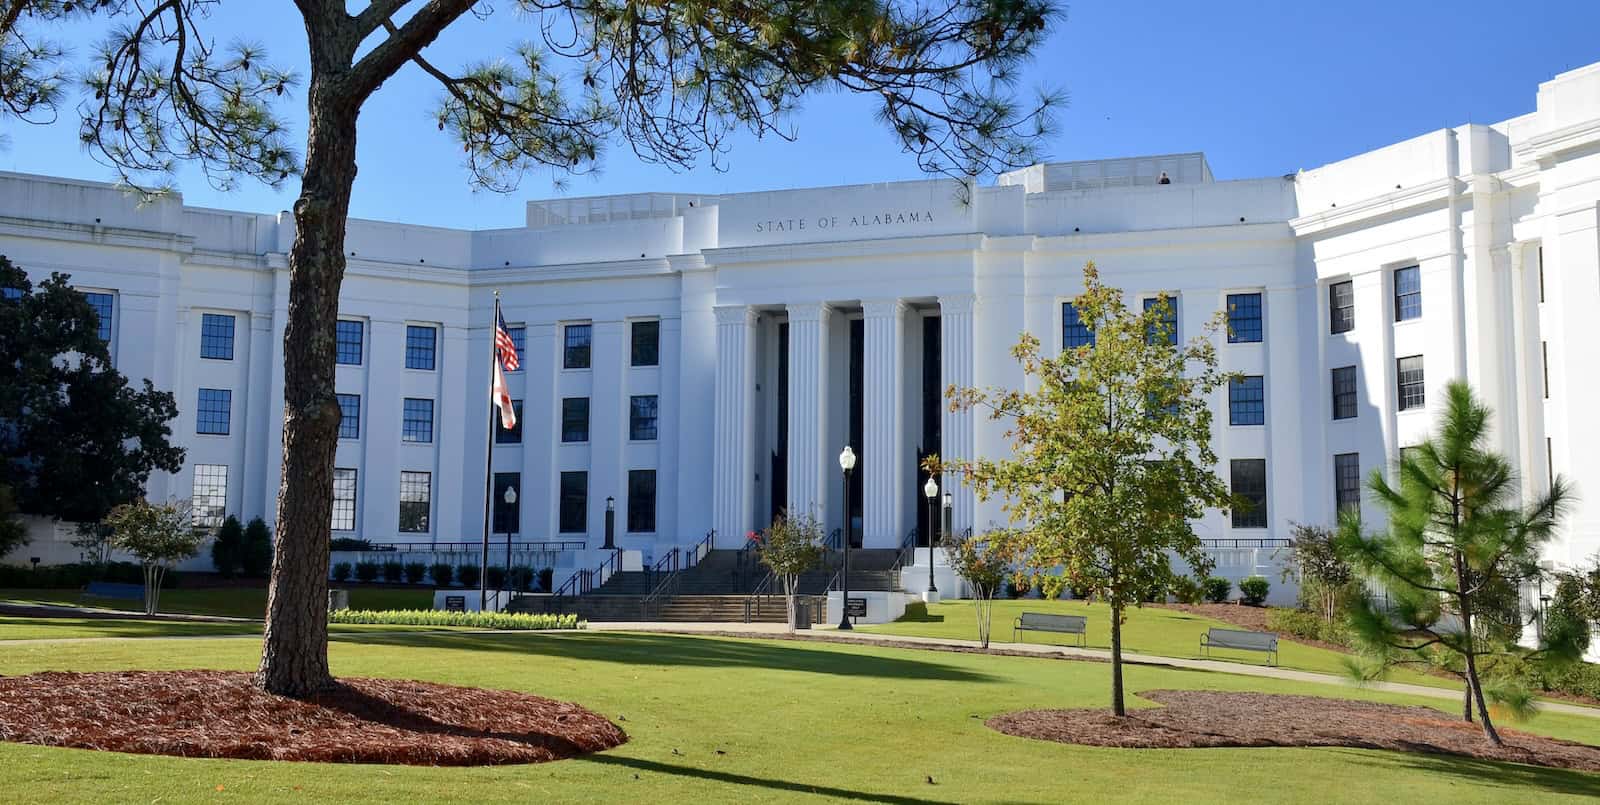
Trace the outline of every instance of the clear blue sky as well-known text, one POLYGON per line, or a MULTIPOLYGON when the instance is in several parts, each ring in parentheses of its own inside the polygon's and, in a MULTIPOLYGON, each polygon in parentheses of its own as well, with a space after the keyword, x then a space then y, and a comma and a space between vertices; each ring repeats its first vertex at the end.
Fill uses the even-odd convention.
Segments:
MULTIPOLYGON (((1496 121, 1533 111, 1536 86, 1556 73, 1600 60, 1600 5, 1595 0, 1317 3, 1277 2, 1220 3, 1079 1, 1040 52, 1022 85, 1041 82, 1067 90, 1071 99, 1059 116, 1060 132, 1044 149, 1051 159, 1067 160, 1204 150, 1218 179, 1270 176, 1318 165, 1449 125, 1496 121)), ((739 139, 720 174, 706 165, 684 174, 640 163, 626 147, 611 147, 598 175, 574 177, 564 192, 554 189, 550 173, 528 174, 518 192, 507 195, 470 191, 458 149, 429 117, 439 93, 432 80, 410 66, 381 89, 363 111, 352 213, 359 217, 474 228, 520 226, 526 199, 650 191, 714 193, 917 178, 916 166, 872 119, 870 103, 843 95, 815 96, 793 118, 799 141, 739 139)), ((62 122, 45 128, 0 122, 9 143, 0 154, 0 169, 101 180, 114 178, 76 145, 76 115, 69 109, 62 122)), ((207 33, 220 42, 244 35, 266 46, 273 61, 305 71, 304 32, 289 0, 226 0, 207 33)), ((529 23, 505 12, 447 33, 427 54, 439 65, 453 65, 499 55, 504 46, 534 33, 529 23)), ((188 204, 268 212, 289 208, 298 186, 275 190, 247 181, 235 193, 216 193, 197 172, 187 171, 178 180, 188 204)), ((88 55, 99 28, 83 27, 64 32, 79 56, 88 55)), ((284 108, 303 143, 303 94, 284 108)))

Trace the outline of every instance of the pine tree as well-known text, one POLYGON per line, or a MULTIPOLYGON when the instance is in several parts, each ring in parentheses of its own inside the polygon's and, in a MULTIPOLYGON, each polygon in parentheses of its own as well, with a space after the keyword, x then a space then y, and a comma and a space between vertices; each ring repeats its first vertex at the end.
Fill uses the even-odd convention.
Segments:
POLYGON ((244 529, 237 517, 229 515, 219 529, 212 545, 211 556, 214 567, 223 578, 233 578, 241 570, 245 537, 244 529))

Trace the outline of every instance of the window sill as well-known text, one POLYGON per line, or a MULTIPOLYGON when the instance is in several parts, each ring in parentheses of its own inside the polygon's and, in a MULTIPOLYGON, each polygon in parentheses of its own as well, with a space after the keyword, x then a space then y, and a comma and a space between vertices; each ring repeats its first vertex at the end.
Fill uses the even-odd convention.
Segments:
POLYGON ((227 362, 234 362, 234 357, 228 357, 224 358, 220 357, 206 356, 203 355, 199 358, 204 361, 227 362))
POLYGON ((227 438, 231 437, 231 433, 204 433, 196 432, 194 435, 198 437, 223 438, 227 438))

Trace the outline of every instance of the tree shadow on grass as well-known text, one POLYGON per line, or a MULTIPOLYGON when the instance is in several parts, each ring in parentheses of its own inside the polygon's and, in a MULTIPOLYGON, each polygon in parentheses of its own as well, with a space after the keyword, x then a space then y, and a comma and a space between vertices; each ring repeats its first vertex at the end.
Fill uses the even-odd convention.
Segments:
POLYGON ((334 642, 544 655, 571 659, 635 665, 657 665, 728 668, 758 668, 838 675, 927 680, 979 682, 993 681, 994 677, 944 663, 884 655, 885 649, 860 650, 853 646, 812 647, 793 641, 726 639, 677 635, 612 633, 528 634, 393 633, 345 633, 329 635, 334 642))
POLYGON ((1600 800, 1600 775, 1574 770, 1492 761, 1463 756, 1422 752, 1402 752, 1383 750, 1328 749, 1323 751, 1358 754, 1363 763, 1381 763, 1401 770, 1458 778, 1462 782, 1477 786, 1493 784, 1523 791, 1542 790, 1552 793, 1582 796, 1600 800))
POLYGON ((668 764, 649 760, 606 754, 592 754, 575 759, 576 761, 619 766, 637 771, 691 777, 728 785, 753 786, 778 791, 823 796, 847 800, 889 803, 899 805, 946 805, 952 801, 867 792, 830 786, 769 779, 733 773, 668 764))
POLYGON ((913 622, 918 623, 941 623, 945 621, 945 615, 929 615, 927 604, 922 602, 913 602, 907 604, 904 614, 894 622, 899 623, 913 622))

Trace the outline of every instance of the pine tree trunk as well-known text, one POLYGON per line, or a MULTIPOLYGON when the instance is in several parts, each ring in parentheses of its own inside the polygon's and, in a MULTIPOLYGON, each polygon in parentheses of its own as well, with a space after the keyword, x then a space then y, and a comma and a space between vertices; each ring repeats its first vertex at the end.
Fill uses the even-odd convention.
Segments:
POLYGON ((356 123, 359 104, 342 95, 336 79, 342 74, 337 57, 322 65, 314 43, 307 153, 301 192, 294 206, 295 237, 289 257, 290 289, 284 347, 284 418, 282 479, 277 500, 277 521, 263 647, 256 683, 269 693, 302 698, 334 685, 328 666, 326 602, 332 496, 332 469, 341 414, 335 394, 335 337, 339 292, 345 267, 344 240, 351 189, 356 173, 356 123))
POLYGON ((1463 556, 1457 551, 1454 558, 1463 639, 1467 680, 1467 721, 1471 720, 1470 705, 1475 700, 1481 726, 1486 737, 1494 746, 1502 746, 1503 742, 1493 724, 1486 705, 1476 665, 1476 649, 1473 630, 1473 614, 1469 590, 1470 581, 1463 556))
POLYGON ((1124 691, 1122 665, 1121 622, 1122 605, 1113 602, 1111 609, 1112 694, 1112 704, 1114 715, 1119 717, 1126 716, 1124 697, 1124 691))
POLYGON ((1470 683, 1465 686, 1463 693, 1463 720, 1468 723, 1473 722, 1472 698, 1472 688, 1470 683))

